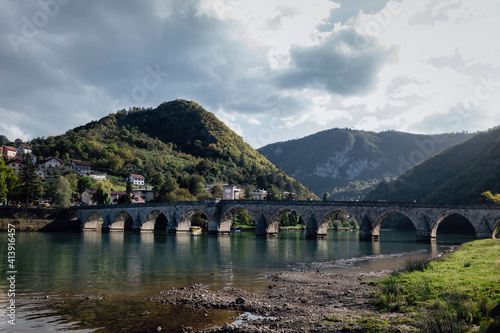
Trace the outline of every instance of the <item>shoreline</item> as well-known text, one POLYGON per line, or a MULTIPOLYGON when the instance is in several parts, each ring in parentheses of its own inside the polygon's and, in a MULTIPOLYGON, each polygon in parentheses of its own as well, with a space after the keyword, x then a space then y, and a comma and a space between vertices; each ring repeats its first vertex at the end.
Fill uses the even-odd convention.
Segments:
MULTIPOLYGON (((394 332, 415 332, 416 328, 408 324, 411 314, 378 311, 372 303, 374 294, 380 289, 371 282, 384 278, 396 271, 400 271, 403 267, 390 270, 350 273, 320 272, 303 272, 286 271, 266 275, 269 281, 267 290, 253 292, 237 287, 224 287, 220 289, 212 289, 210 285, 198 283, 182 288, 164 290, 148 300, 168 305, 183 305, 204 311, 213 309, 232 310, 241 314, 222 326, 216 326, 196 331, 191 327, 183 327, 182 332, 214 333, 219 332, 357 332, 373 331, 394 332)), ((429 262, 438 260, 458 250, 461 246, 454 247, 428 260, 429 262)))
MULTIPOLYGON (((209 285, 201 284, 194 284, 186 288, 164 290, 149 300, 169 305, 184 305, 203 310, 218 309, 231 310, 264 318, 255 320, 248 319, 248 315, 241 318, 235 317, 233 322, 225 323, 222 327, 214 327, 198 331, 203 333, 216 332, 339 332, 347 328, 353 329, 366 327, 365 318, 375 318, 387 321, 387 325, 405 332, 410 328, 399 325, 394 315, 380 313, 376 312, 374 305, 370 304, 370 295, 376 292, 377 288, 369 283, 385 276, 390 272, 382 272, 360 273, 302 272, 282 272, 268 275, 269 283, 268 290, 259 292, 250 292, 240 288, 228 287, 213 291, 209 285)), ((193 332, 192 328, 184 327, 183 332, 193 332)))

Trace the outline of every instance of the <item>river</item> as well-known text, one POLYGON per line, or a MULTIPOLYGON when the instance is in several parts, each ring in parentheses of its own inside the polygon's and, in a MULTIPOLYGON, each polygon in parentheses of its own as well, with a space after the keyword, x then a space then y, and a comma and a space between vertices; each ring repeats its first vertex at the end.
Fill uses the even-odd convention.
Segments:
POLYGON ((198 281, 216 287, 235 286, 254 291, 265 290, 269 283, 265 274, 286 270, 356 272, 376 271, 395 268, 414 257, 426 258, 436 256, 452 246, 474 239, 466 236, 438 234, 437 243, 417 243, 414 231, 381 230, 380 241, 374 242, 359 241, 357 232, 342 231, 329 233, 325 239, 307 240, 304 233, 281 233, 276 237, 257 237, 249 231, 220 236, 192 235, 188 234, 164 235, 129 233, 40 233, 18 232, 15 237, 15 297, 8 297, 11 286, 8 262, 7 233, 0 233, 0 328, 11 332, 58 331, 88 332, 143 331, 155 331, 158 326, 169 332, 181 331, 181 325, 202 329, 221 324, 237 314, 227 311, 213 311, 209 314, 182 306, 167 306, 147 300, 164 289, 186 287, 198 281), (15 326, 8 323, 9 305, 15 300, 15 326))

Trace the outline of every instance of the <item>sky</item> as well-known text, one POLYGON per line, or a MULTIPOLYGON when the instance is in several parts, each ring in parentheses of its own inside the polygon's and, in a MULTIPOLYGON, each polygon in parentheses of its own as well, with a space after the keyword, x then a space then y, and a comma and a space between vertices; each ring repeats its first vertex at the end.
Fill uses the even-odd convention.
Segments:
POLYGON ((373 131, 395 130, 416 133, 435 133, 485 130, 500 124, 500 45, 497 34, 500 29, 500 3, 495 0, 145 0, 0 0, 0 133, 12 140, 63 134, 68 130, 130 107, 155 107, 163 102, 178 99, 193 100, 214 114, 256 149, 270 143, 303 137, 323 130, 337 127, 373 131))

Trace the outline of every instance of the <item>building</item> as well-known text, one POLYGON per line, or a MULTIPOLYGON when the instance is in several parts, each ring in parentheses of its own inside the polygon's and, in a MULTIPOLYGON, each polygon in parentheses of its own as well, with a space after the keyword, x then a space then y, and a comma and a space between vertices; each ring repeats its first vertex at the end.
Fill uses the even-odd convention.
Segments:
POLYGON ((88 176, 92 179, 99 180, 106 180, 107 178, 107 174, 103 172, 94 171, 88 176))
POLYGON ((86 174, 91 172, 91 164, 92 163, 79 160, 73 160, 71 163, 71 165, 74 171, 78 173, 86 173, 86 174))
POLYGON ((32 148, 26 145, 19 145, 17 149, 17 153, 20 154, 31 154, 32 152, 32 148))
POLYGON ((17 149, 13 147, 9 146, 1 146, 0 149, 1 154, 9 159, 16 157, 17 153, 17 149))
POLYGON ((145 202, 149 201, 153 201, 155 198, 155 191, 153 190, 137 189, 133 189, 132 192, 132 199, 134 199, 134 195, 135 196, 144 200, 145 202))
MULTIPOLYGON (((94 190, 92 190, 86 189, 82 194, 81 198, 81 202, 87 205, 95 205, 95 201, 94 203, 93 198, 94 194, 98 191, 94 190)), ((117 204, 120 198, 128 194, 126 192, 116 191, 111 191, 110 195, 111 197, 112 204, 117 204)), ((145 203, 145 200, 135 194, 131 194, 130 196, 131 196, 132 203, 145 203)))
POLYGON ((144 186, 145 184, 145 177, 141 175, 135 174, 130 174, 128 180, 134 185, 140 186, 144 186))
POLYGON ((242 190, 233 185, 224 185, 223 188, 223 200, 234 200, 239 199, 239 195, 241 191, 242 190))
POLYGON ((47 157, 42 163, 43 168, 46 169, 54 168, 63 166, 67 163, 61 159, 56 157, 47 157))
POLYGON ((13 169, 13 170, 15 174, 19 174, 21 170, 22 162, 22 161, 19 157, 15 157, 17 158, 11 159, 11 160, 7 162, 7 166, 13 169))
POLYGON ((42 169, 37 168, 35 171, 37 175, 41 178, 45 178, 47 175, 46 171, 40 170, 42 169))
MULTIPOLYGON (((239 199, 240 193, 241 193, 241 189, 233 185, 224 184, 222 187, 223 187, 223 194, 221 199, 226 200, 234 200, 239 199)), ((210 185, 205 185, 205 190, 210 194, 213 188, 216 184, 208 184, 210 185)))
POLYGON ((267 195, 267 191, 258 189, 260 190, 254 190, 250 193, 252 201, 253 200, 265 200, 265 198, 267 195))

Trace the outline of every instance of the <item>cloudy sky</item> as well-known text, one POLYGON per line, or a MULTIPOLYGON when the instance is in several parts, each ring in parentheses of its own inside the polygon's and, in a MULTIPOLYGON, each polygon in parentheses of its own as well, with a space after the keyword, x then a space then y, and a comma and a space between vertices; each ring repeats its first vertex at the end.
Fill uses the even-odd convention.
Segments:
POLYGON ((163 102, 181 98, 195 101, 217 116, 256 148, 269 143, 301 137, 329 128, 344 127, 374 131, 397 130, 418 133, 433 133, 484 130, 500 124, 500 44, 497 37, 500 26, 500 3, 495 0, 230 0, 0 0, 0 133, 12 140, 62 134, 72 128, 131 106, 154 107, 163 102))

